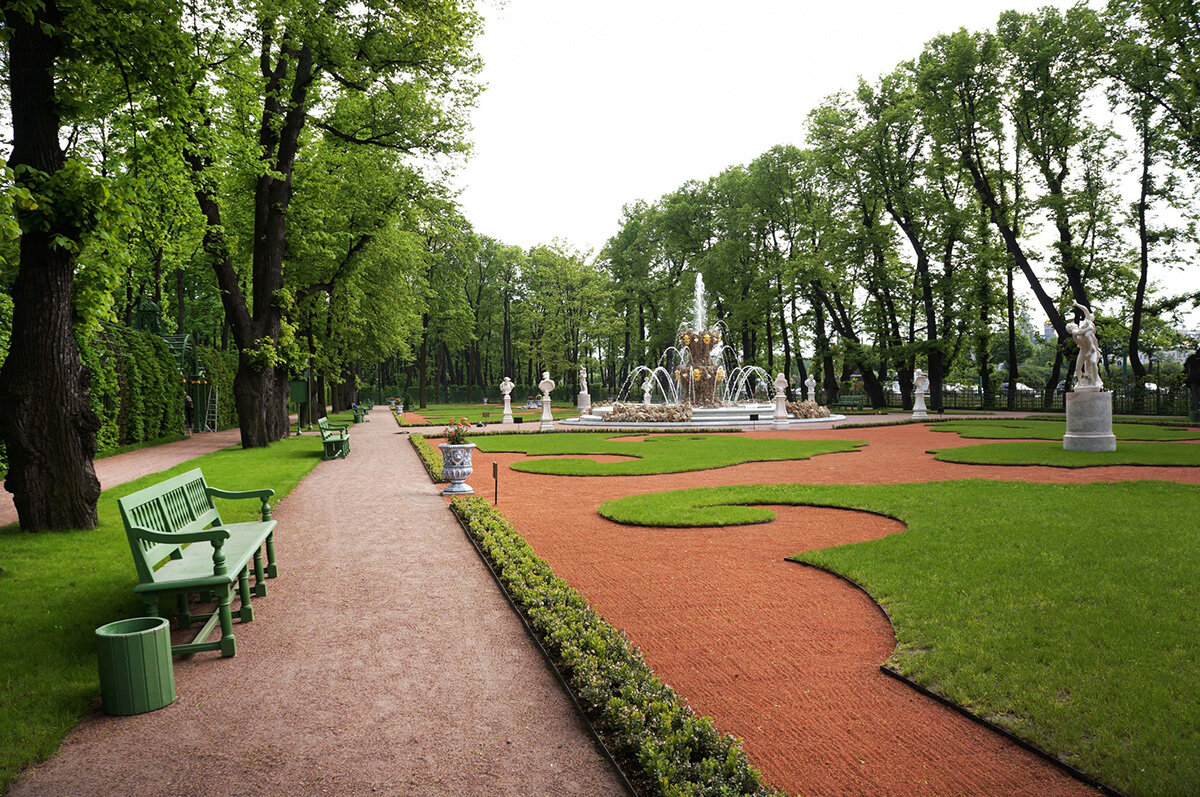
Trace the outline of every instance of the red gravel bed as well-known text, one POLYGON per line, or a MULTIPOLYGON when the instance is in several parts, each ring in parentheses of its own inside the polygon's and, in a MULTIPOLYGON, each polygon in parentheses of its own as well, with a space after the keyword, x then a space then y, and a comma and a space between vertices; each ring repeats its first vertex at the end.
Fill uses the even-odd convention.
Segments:
POLYGON ((653 529, 619 526, 603 519, 594 510, 604 500, 630 494, 709 485, 768 483, 895 483, 971 478, 1060 482, 1160 479, 1200 483, 1200 468, 1112 467, 1069 470, 1046 467, 971 466, 935 461, 925 450, 978 443, 918 426, 777 433, 761 432, 752 435, 868 440, 865 449, 799 461, 759 463, 681 474, 627 477, 567 477, 520 473, 506 467, 523 455, 477 453, 472 484, 480 495, 492 496, 491 461, 500 463, 500 508, 550 565, 639 646, 655 671, 723 730, 742 737, 751 760, 774 786, 802 794, 1078 794, 1092 791, 1047 762, 878 671, 895 645, 890 623, 865 595, 837 577, 783 560, 800 551, 879 537, 902 530, 902 524, 873 514, 825 508, 781 507, 774 523, 733 528, 653 529))

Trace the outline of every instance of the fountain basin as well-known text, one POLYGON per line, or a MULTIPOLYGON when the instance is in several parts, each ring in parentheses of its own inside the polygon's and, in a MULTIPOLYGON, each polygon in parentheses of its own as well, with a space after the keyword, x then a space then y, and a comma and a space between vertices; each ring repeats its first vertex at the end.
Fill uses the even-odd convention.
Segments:
MULTIPOLYGON (((571 426, 626 428, 695 428, 736 427, 774 424, 775 403, 744 403, 719 407, 693 407, 691 420, 686 422, 613 422, 606 419, 613 406, 594 406, 591 413, 575 418, 565 419, 559 422, 571 426)), ((789 427, 798 427, 844 420, 844 415, 833 414, 823 418, 796 418, 789 416, 787 420, 789 427)))

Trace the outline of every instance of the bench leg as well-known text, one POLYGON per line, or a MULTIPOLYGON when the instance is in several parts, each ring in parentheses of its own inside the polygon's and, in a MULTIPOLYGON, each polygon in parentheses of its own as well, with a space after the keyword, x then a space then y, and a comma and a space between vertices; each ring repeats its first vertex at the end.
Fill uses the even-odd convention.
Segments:
POLYGON ((254 563, 253 563, 255 579, 254 588, 254 597, 259 598, 267 596, 267 586, 265 583, 265 575, 261 547, 254 553, 254 563))
POLYGON ((251 603, 251 594, 250 590, 248 568, 243 568, 239 574, 238 579, 238 584, 239 596, 241 603, 239 613, 239 620, 244 623, 253 621, 254 617, 253 607, 251 603))
POLYGON ((220 649, 223 657, 232 657, 236 655, 236 640, 234 634, 231 612, 232 592, 229 585, 222 585, 218 590, 218 610, 222 636, 220 643, 220 649))
POLYGON ((275 578, 278 574, 273 539, 273 532, 271 532, 266 539, 267 559, 266 573, 268 578, 275 578))
POLYGON ((192 618, 189 607, 188 594, 182 593, 177 596, 177 615, 180 628, 189 628, 192 623, 192 618))

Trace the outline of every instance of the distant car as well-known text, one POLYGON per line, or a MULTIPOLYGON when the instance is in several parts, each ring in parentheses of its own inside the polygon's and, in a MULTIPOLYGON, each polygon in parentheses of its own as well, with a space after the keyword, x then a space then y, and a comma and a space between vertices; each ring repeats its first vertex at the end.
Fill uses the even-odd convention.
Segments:
MULTIPOLYGON (((1022 393, 1032 394, 1036 392, 1030 387, 1018 381, 1015 392, 1022 393)), ((1001 383, 1000 387, 1000 391, 1004 393, 1009 393, 1009 383, 1006 381, 1001 383)))

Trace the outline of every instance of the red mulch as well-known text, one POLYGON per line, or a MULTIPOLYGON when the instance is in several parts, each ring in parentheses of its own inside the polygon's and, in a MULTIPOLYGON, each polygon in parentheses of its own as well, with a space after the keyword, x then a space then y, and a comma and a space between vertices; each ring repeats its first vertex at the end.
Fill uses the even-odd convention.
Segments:
MULTIPOLYGON (((895 483, 969 478, 1061 482, 1161 479, 1200 483, 1200 468, 1124 467, 1078 469, 976 466, 937 462, 925 450, 980 442, 910 425, 879 428, 751 434, 761 437, 794 436, 868 440, 869 446, 856 452, 824 455, 805 461, 758 463, 692 473, 629 477, 559 477, 500 470, 500 507, 544 559, 642 650, 649 664, 701 714, 713 717, 720 729, 742 738, 752 762, 772 785, 802 794, 1066 794, 1092 791, 1038 757, 878 671, 892 651, 894 639, 889 622, 864 594, 831 575, 784 560, 801 551, 879 537, 903 529, 899 522, 866 513, 810 507, 781 508, 774 523, 731 528, 653 529, 620 526, 600 518, 594 510, 601 501, 629 494, 700 486, 755 483, 895 483)), ((490 461, 507 466, 523 455, 477 453, 472 485, 481 496, 493 494, 490 461)))

